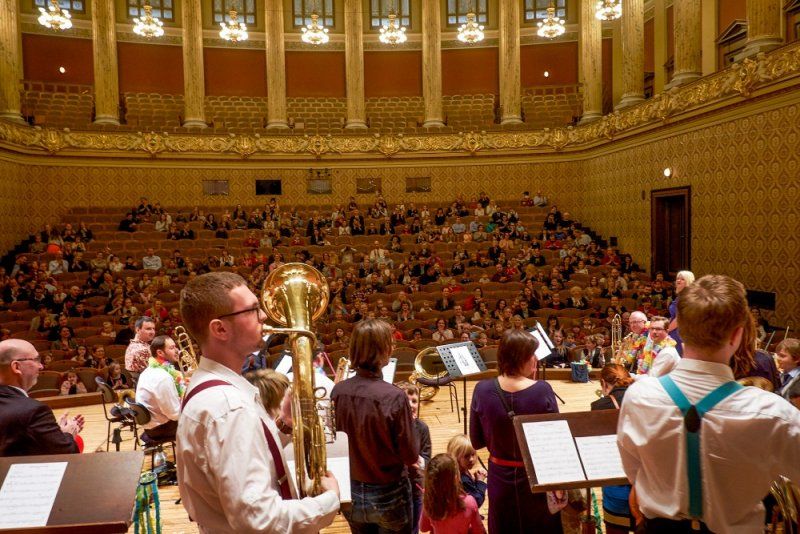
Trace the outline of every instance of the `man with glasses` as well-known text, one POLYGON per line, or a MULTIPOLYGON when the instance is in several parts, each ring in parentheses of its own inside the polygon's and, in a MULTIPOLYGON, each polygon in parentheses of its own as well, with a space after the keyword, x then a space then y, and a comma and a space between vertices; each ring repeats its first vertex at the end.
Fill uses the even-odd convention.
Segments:
POLYGON ((629 332, 623 340, 620 350, 615 356, 617 362, 626 366, 631 374, 635 373, 642 350, 648 338, 646 327, 647 325, 647 318, 645 314, 639 311, 635 311, 630 314, 628 321, 629 332))
POLYGON ((654 377, 666 375, 675 368, 681 359, 675 347, 676 343, 667 333, 667 328, 669 324, 669 319, 664 317, 653 317, 650 322, 649 335, 638 360, 635 379, 648 375, 654 377))
POLYGON ((280 416, 275 420, 266 413, 257 388, 240 375, 245 359, 263 346, 262 325, 265 318, 257 298, 238 274, 224 272, 210 272, 190 280, 181 292, 181 313, 188 332, 198 343, 203 355, 184 399, 177 432, 177 466, 180 492, 184 506, 203 531, 226 532, 317 532, 332 522, 339 507, 339 487, 331 472, 321 480, 323 493, 315 497, 293 500, 287 477, 293 475, 287 468, 281 452, 282 446, 291 441, 291 414, 288 402, 283 402, 280 416))
POLYGON ((37 400, 29 398, 27 393, 37 382, 39 372, 43 369, 39 355, 33 345, 23 339, 8 339, 0 343, 0 457, 51 454, 61 454, 78 453, 81 441, 78 435, 84 425, 84 418, 80 415, 69 418, 66 413, 57 421, 51 409, 37 400))

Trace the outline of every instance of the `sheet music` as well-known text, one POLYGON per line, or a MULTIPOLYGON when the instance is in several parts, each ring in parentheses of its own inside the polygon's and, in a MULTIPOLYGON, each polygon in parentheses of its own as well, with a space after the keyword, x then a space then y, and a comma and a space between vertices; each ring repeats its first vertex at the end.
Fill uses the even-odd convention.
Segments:
POLYGON ((340 502, 350 502, 352 499, 351 495, 350 472, 349 457, 327 457, 327 467, 334 475, 339 485, 340 491, 340 502))
POLYGON ((586 480, 568 422, 564 420, 524 423, 522 426, 531 457, 538 484, 564 483, 586 480))
POLYGON ((549 356, 552 351, 548 337, 541 328, 541 324, 537 323, 537 328, 533 329, 528 333, 538 340, 538 345, 535 354, 536 358, 540 361, 549 356))
POLYGON ((397 358, 390 358, 388 364, 382 368, 382 374, 383 380, 391 384, 394 383, 394 379, 396 371, 397 365, 397 358))
POLYGON ((291 372, 292 368, 292 358, 288 355, 283 357, 274 370, 282 374, 287 375, 291 372))
POLYGON ((0 528, 10 528, 41 527, 46 526, 68 462, 53 462, 48 463, 13 464, 10 466, 0 492, 0 528))
POLYGON ((450 353, 462 376, 468 376, 474 374, 480 373, 481 371, 474 359, 472 354, 468 346, 455 346, 450 348, 450 353))
POLYGON ((588 480, 599 479, 626 477, 623 468, 615 434, 574 438, 575 439, 588 480))

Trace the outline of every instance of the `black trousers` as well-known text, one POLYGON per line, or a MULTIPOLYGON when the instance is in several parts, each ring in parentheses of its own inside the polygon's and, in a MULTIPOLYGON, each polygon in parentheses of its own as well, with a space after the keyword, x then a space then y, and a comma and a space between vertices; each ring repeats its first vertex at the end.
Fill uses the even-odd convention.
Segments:
POLYGON ((146 430, 143 434, 142 439, 145 441, 152 440, 156 441, 169 440, 175 440, 178 423, 177 421, 168 421, 168 422, 153 428, 146 430), (143 435, 146 434, 146 437, 143 435))
POLYGON ((692 520, 675 520, 662 518, 646 519, 645 520, 645 532, 648 534, 712 534, 705 524, 700 522, 698 528, 692 529, 692 520))

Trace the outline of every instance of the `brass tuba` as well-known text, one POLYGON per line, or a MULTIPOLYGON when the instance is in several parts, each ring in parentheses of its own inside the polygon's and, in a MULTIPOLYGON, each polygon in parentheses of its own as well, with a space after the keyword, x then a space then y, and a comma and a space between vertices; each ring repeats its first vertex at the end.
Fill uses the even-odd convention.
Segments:
POLYGON ((189 375, 198 368, 198 360, 191 338, 186 330, 183 326, 179 325, 174 330, 175 340, 179 353, 179 368, 185 375, 189 375))
POLYGON ((430 400, 438 393, 439 387, 447 384, 453 381, 453 377, 451 377, 446 369, 437 373, 426 370, 424 366, 424 359, 430 356, 438 356, 439 354, 435 347, 426 347, 416 355, 414 363, 415 371, 411 373, 408 379, 409 382, 418 386, 420 390, 420 401, 425 401, 430 400))
POLYGON ((624 365, 628 368, 629 362, 625 361, 624 356, 621 352, 623 343, 622 328, 622 322, 620 314, 615 314, 612 320, 611 327, 611 349, 612 361, 619 364, 624 365))
POLYGON ((349 359, 345 357, 341 357, 338 362, 334 377, 334 383, 338 383, 342 381, 347 379, 350 372, 351 363, 349 359))
POLYGON ((315 386, 313 363, 313 349, 316 344, 316 337, 311 330, 312 322, 324 314, 329 298, 329 288, 324 276, 316 269, 303 263, 287 263, 271 272, 265 279, 261 295, 261 301, 268 318, 286 328, 274 328, 264 324, 264 333, 289 333, 288 344, 292 352, 293 386, 292 418, 293 422, 293 441, 297 487, 300 497, 307 495, 315 496, 322 493, 321 480, 327 471, 325 427, 318 411, 317 402, 321 399, 315 386))

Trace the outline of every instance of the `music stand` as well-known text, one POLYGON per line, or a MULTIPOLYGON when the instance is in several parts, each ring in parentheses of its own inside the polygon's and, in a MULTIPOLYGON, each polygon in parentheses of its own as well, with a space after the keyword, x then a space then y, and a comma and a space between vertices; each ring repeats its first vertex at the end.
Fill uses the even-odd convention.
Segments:
MULTIPOLYGON (((541 379, 546 381, 546 366, 545 361, 555 347, 554 343, 550 339, 547 333, 539 322, 537 321, 533 327, 528 330, 528 333, 538 340, 538 346, 535 352, 537 359, 537 371, 539 368, 539 364, 541 364, 541 379)), ((562 404, 566 404, 563 398, 554 392, 555 395, 562 404)))
POLYGON ((481 357, 476 346, 470 341, 437 346, 436 349, 451 377, 462 379, 463 387, 463 403, 461 408, 464 414, 463 423, 465 436, 467 433, 467 405, 466 378, 471 375, 478 374, 487 370, 486 366, 481 357))
POLYGON ((598 411, 515 416, 513 420, 515 431, 532 492, 536 493, 557 490, 587 488, 588 513, 591 517, 591 487, 630 484, 623 471, 621 457, 616 442, 617 425, 619 410, 603 410, 598 411))

